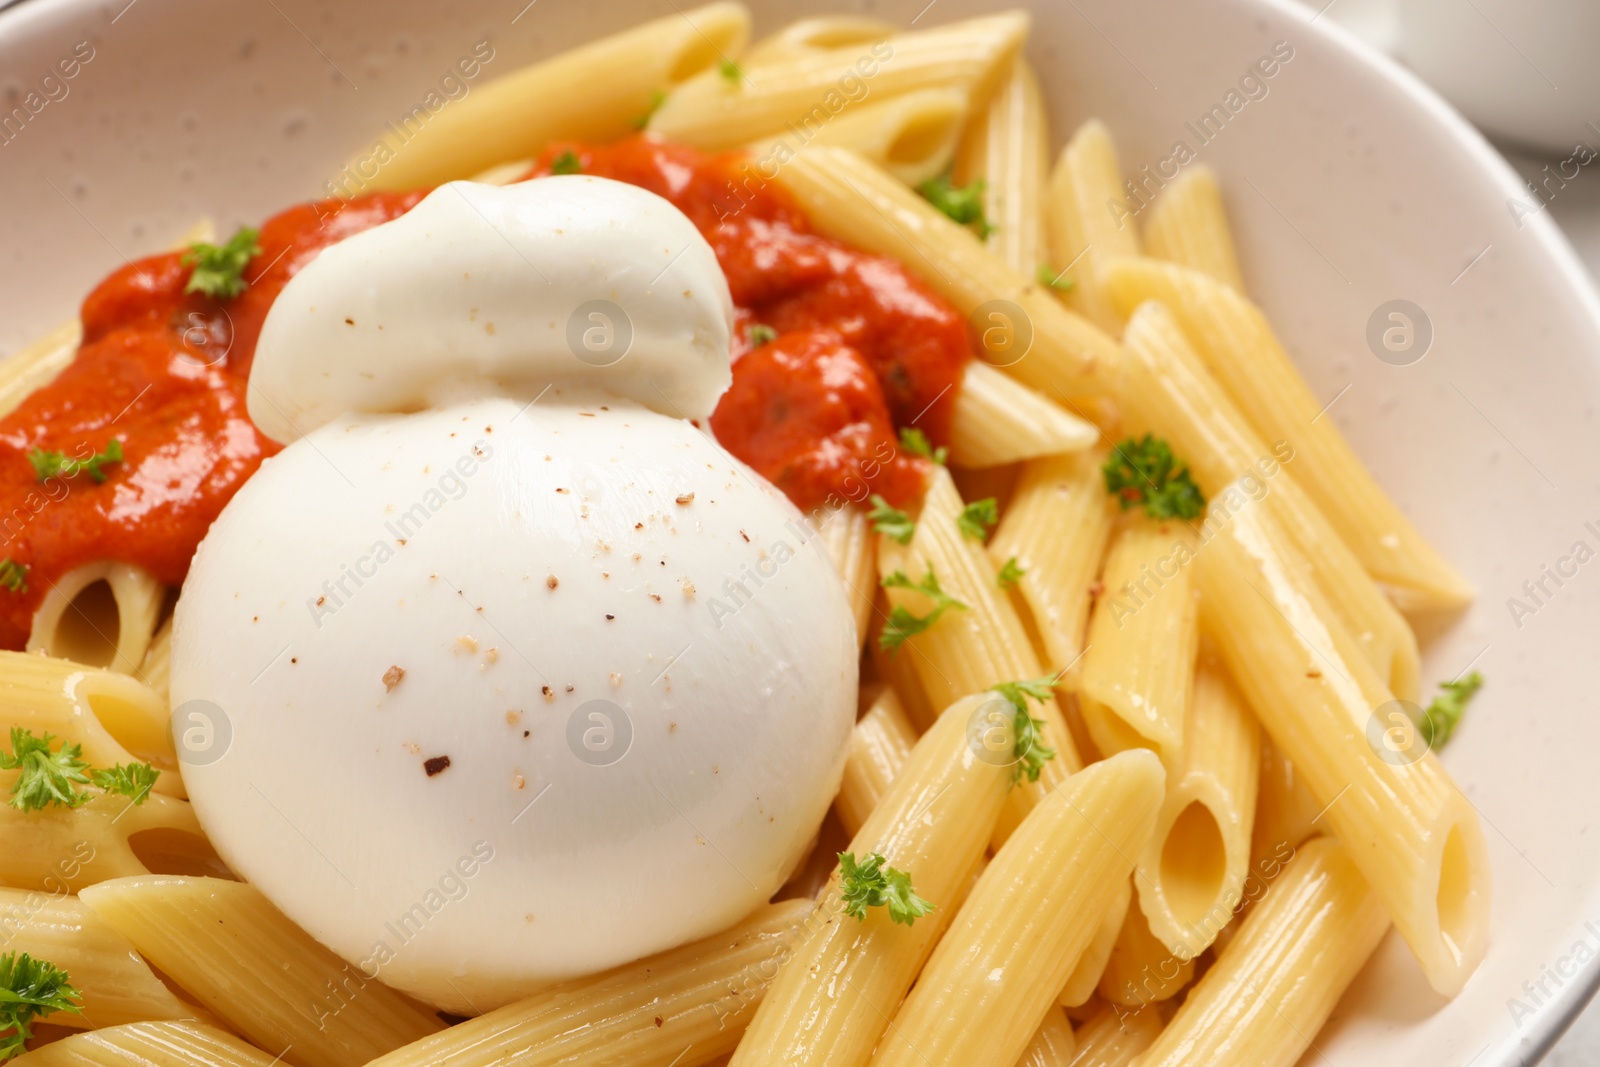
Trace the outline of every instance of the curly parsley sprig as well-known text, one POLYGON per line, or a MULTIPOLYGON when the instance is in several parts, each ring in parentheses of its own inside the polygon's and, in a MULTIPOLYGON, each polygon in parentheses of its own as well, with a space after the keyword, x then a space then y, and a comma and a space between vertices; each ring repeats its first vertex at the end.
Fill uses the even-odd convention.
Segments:
POLYGON ((1187 466, 1179 463, 1166 441, 1147 433, 1141 439, 1129 438, 1118 444, 1102 468, 1107 491, 1117 498, 1123 511, 1142 505, 1147 516, 1156 519, 1194 519, 1200 517, 1205 505, 1205 499, 1194 482, 1187 466))
POLYGON ((1041 704, 1053 698, 1054 676, 1048 675, 1039 678, 1007 682, 996 685, 992 688, 1013 706, 1014 754, 1016 761, 1012 780, 1019 783, 1024 776, 1029 782, 1037 782, 1045 761, 1055 758, 1057 750, 1043 744, 1039 732, 1045 725, 1044 720, 1032 718, 1027 708, 1027 700, 1031 698, 1041 704))
POLYGON ((250 261, 262 251, 258 243, 259 231, 249 227, 241 227, 221 246, 198 241, 182 254, 181 263, 194 268, 184 290, 185 293, 201 292, 214 297, 230 299, 239 295, 247 286, 243 273, 250 261))
POLYGON ((82 786, 92 784, 106 792, 127 796, 136 807, 146 800, 161 772, 146 763, 120 764, 108 769, 94 770, 82 758, 81 744, 64 744, 52 750, 55 736, 47 733, 41 737, 24 728, 13 727, 10 734, 11 753, 0 751, 0 770, 16 770, 20 772, 11 787, 9 805, 23 812, 42 810, 53 805, 76 809, 92 797, 82 786))
POLYGON ((967 610, 967 604, 943 592, 934 569, 930 566, 921 580, 914 584, 903 570, 896 570, 882 580, 881 585, 887 589, 906 589, 920 593, 932 600, 935 608, 926 615, 918 616, 902 605, 893 606, 879 638, 880 647, 887 652, 894 652, 908 639, 927 630, 949 609, 967 610))
POLYGON ((31 1025, 37 1018, 61 1011, 80 1013, 81 993, 71 985, 68 973, 44 960, 37 960, 25 953, 12 952, 0 956, 0 1062, 26 1052, 26 1042, 33 1036, 31 1025))
POLYGON ((906 427, 900 430, 900 442, 903 449, 912 454, 928 459, 937 464, 945 465, 948 457, 948 448, 942 446, 936 449, 931 444, 925 433, 920 428, 906 427))
POLYGON ((1009 588, 1016 585, 1026 573, 1026 569, 1019 562, 1016 556, 1011 556, 1005 562, 996 576, 997 585, 1002 588, 1009 588))
POLYGON ((965 186, 955 186, 950 174, 946 173, 919 183, 916 191, 942 213, 961 225, 972 227, 980 238, 987 238, 996 228, 987 221, 984 205, 985 180, 977 179, 965 186))
POLYGON ((72 457, 61 451, 48 451, 38 448, 30 450, 26 456, 35 471, 37 480, 42 483, 52 477, 71 478, 87 472, 95 483, 104 483, 108 476, 103 468, 107 464, 123 462, 124 456, 120 439, 111 438, 102 450, 82 460, 72 457))
POLYGON ((874 508, 867 515, 874 531, 907 546, 915 535, 916 523, 905 511, 895 508, 880 494, 874 494, 869 498, 874 508))
POLYGON ((1484 683, 1481 672, 1473 671, 1462 679, 1440 683, 1442 692, 1434 698, 1423 712, 1418 728, 1419 735, 1428 749, 1441 748, 1448 743, 1463 717, 1469 703, 1484 683))
POLYGON ((996 498, 991 497, 966 504, 956 519, 959 530, 967 538, 983 542, 987 540, 990 530, 999 520, 998 506, 996 498))
POLYGON ((840 891, 846 913, 864 922, 868 908, 882 906, 887 908, 891 921, 911 926, 917 918, 930 913, 936 906, 917 895, 908 873, 886 866, 886 857, 875 852, 858 862, 853 852, 838 853, 841 875, 840 891))

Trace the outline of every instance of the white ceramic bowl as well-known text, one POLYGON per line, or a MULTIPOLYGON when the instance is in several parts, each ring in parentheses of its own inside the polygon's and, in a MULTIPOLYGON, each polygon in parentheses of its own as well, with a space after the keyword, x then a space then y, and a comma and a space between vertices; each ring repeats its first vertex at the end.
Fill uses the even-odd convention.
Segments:
MULTIPOLYGON (((1190 122, 1222 98, 1275 42, 1287 41, 1295 55, 1199 154, 1223 177, 1248 279, 1317 391, 1391 494, 1483 591, 1474 610, 1426 642, 1428 682, 1477 666, 1489 683, 1444 759, 1484 818, 1495 862, 1493 945, 1486 963, 1452 1004, 1434 997, 1397 938, 1385 943, 1308 1057, 1319 1065, 1522 1064, 1538 1060, 1600 980, 1600 960, 1572 966, 1600 952, 1600 831, 1588 832, 1600 802, 1600 716, 1594 713, 1600 626, 1600 562, 1582 566, 1517 620, 1506 603, 1581 541, 1600 550, 1599 305, 1567 245, 1543 214, 1516 221, 1505 205, 1521 185, 1475 132, 1412 78, 1303 11, 1275 0, 1037 0, 1030 52, 1046 83, 1058 139, 1091 114, 1110 122, 1129 171, 1167 156, 1190 122), (1413 300, 1430 318, 1435 336, 1426 357, 1407 367, 1380 362, 1365 342, 1369 316, 1390 299, 1413 300)), ((226 230, 317 194, 324 179, 386 120, 403 112, 485 36, 496 50, 488 75, 643 18, 672 13, 671 0, 582 3, 577 0, 391 0, 381 5, 133 0, 28 0, 0 16, 0 72, 24 93, 84 41, 95 55, 0 151, 0 352, 69 317, 90 285, 123 260, 159 248, 204 214, 226 230)), ((997 6, 977 0, 885 0, 875 10, 900 22, 950 20, 997 6)), ((800 14, 796 4, 754 0, 763 29, 800 14)))

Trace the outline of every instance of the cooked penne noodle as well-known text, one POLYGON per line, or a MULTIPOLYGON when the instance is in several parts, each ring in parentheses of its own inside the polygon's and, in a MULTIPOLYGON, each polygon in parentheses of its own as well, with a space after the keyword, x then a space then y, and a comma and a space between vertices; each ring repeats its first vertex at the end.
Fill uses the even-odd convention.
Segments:
POLYGON ((1044 646, 1048 665, 1057 672, 1068 671, 1063 682, 1074 689, 1095 585, 1114 522, 1114 505, 1106 492, 1101 470, 1107 454, 1100 450, 1043 458, 1024 464, 1014 492, 989 543, 990 556, 998 568, 1014 558, 1023 571, 1017 585, 1030 610, 1044 646))
POLYGON ((4 359, 0 373, 0 418, 13 412, 27 396, 53 380, 75 357, 82 338, 82 325, 74 319, 55 328, 4 359))
POLYGON ((893 689, 916 733, 923 733, 933 725, 941 709, 935 707, 920 679, 915 651, 908 655, 904 648, 891 652, 883 647, 880 636, 890 610, 888 600, 883 590, 879 589, 876 597, 867 648, 874 674, 893 689))
POLYGON ((1267 737, 1262 737, 1256 813, 1252 833, 1252 864, 1261 857, 1276 853, 1281 846, 1296 847, 1319 832, 1315 820, 1321 808, 1309 791, 1301 774, 1267 737))
POLYGON ((1133 903, 1133 886, 1131 878, 1119 891, 1110 908, 1104 913, 1089 945, 1081 955, 1058 998, 1058 1003, 1065 1008, 1077 1008, 1083 1006, 1094 996, 1120 934, 1130 907, 1137 907, 1133 903))
POLYGON ((270 1067, 282 1061, 215 1027, 186 1022, 142 1022, 79 1033, 45 1046, 16 1061, 19 1067, 270 1067))
POLYGON ((894 35, 899 28, 893 23, 871 17, 831 14, 796 20, 777 32, 754 43, 742 58, 742 65, 747 69, 799 55, 870 43, 886 39, 894 35))
POLYGON ((1181 992, 1194 976, 1194 957, 1183 953, 1175 953, 1154 936, 1140 907, 1136 905, 1129 907, 1097 987, 1100 995, 1110 1002, 1136 1008, 1171 998, 1181 992))
POLYGON ((851 601, 859 640, 865 641, 876 590, 875 557, 875 539, 865 512, 851 505, 820 508, 812 514, 812 524, 821 534, 823 545, 837 572, 851 601))
POLYGON ((368 152, 349 163, 333 184, 342 197, 378 190, 407 190, 469 177, 506 160, 536 155, 550 140, 573 137, 605 142, 627 135, 652 108, 652 94, 670 90, 740 51, 749 39, 750 15, 742 3, 718 2, 668 15, 570 50, 482 85, 433 116, 409 114, 378 137, 368 152))
POLYGON ((1106 390, 1119 356, 1114 340, 1043 291, 1030 276, 1017 273, 991 253, 971 231, 957 224, 878 167, 846 150, 819 145, 797 155, 780 169, 777 180, 797 198, 818 230, 871 252, 894 257, 969 317, 980 339, 981 357, 1046 395, 1074 396, 1106 390))
POLYGON ((84 903, 128 940, 172 981, 261 1048, 280 1054, 285 1062, 306 1067, 355 1067, 443 1028, 439 1018, 333 954, 282 915, 259 891, 245 884, 210 878, 146 876, 103 882, 81 892, 84 903))
POLYGON ((1023 12, 1005 12, 928 29, 897 33, 883 40, 791 54, 750 69, 708 66, 676 87, 650 118, 647 130, 671 141, 708 149, 727 149, 788 130, 796 133, 798 144, 770 159, 778 166, 786 166, 793 152, 812 148, 812 137, 868 98, 880 101, 918 89, 947 87, 969 98, 982 98, 995 85, 1022 44, 1030 22, 1023 12))
POLYGON ((1053 1008, 1047 1011, 1045 1018, 1017 1063, 1017 1067, 1071 1067, 1076 1053, 1076 1042, 1070 1023, 1063 1011, 1053 1008))
POLYGON ((1307 844, 1253 913, 1233 945, 1191 991, 1175 1016, 1140 1061, 1141 1067, 1177 1067, 1203 1063, 1246 1063, 1263 1067, 1289 1067, 1298 1062, 1348 986, 1366 962, 1389 924, 1382 906, 1342 847, 1325 837, 1307 844))
POLYGON ((886 857, 886 865, 910 874, 916 893, 934 904, 934 910, 906 926, 891 921, 886 909, 869 909, 864 921, 843 913, 836 873, 792 958, 785 962, 733 1057, 733 1067, 815 1064, 822 1059, 837 1067, 860 1067, 866 1063, 939 936, 959 913, 953 904, 974 865, 980 861, 1011 784, 1011 768, 983 760, 969 739, 971 718, 997 697, 980 693, 953 703, 918 743, 882 801, 853 838, 850 849, 859 859, 875 852, 886 857))
POLYGON ((968 364, 952 412, 950 446, 951 462, 965 468, 989 468, 1040 457, 1083 451, 1095 443, 1099 436, 1098 428, 1038 392, 994 369, 979 359, 968 364))
POLYGON ((1077 1028, 1078 1053, 1071 1067, 1131 1067, 1141 1053, 1150 1047, 1162 1030, 1161 1018, 1155 1005, 1134 1011, 1117 1004, 1106 1004, 1077 1028))
POLYGON ((79 566, 52 584, 35 613, 26 650, 131 674, 141 665, 157 625, 165 597, 165 588, 144 568, 131 564, 103 561, 79 566))
POLYGON ((472 176, 469 180, 476 183, 503 186, 515 183, 524 179, 534 165, 535 160, 529 157, 509 161, 492 166, 472 176))
POLYGON ((809 900, 797 899, 763 906, 741 924, 708 938, 592 976, 570 980, 372 1060, 370 1067, 430 1067, 446 1063, 459 1067, 538 1067, 593 1062, 624 1062, 642 1067, 698 1067, 733 1049, 780 966, 792 954, 813 906, 809 900))
POLYGON ((169 705, 170 695, 170 666, 172 623, 171 616, 157 629, 145 654, 144 660, 136 674, 137 678, 150 688, 165 705, 169 705))
POLYGON ((917 733, 908 720, 892 687, 885 687, 864 716, 858 721, 852 733, 843 776, 834 809, 845 829, 853 837, 882 799, 894 778, 900 772, 917 741, 917 733))
POLYGON ((161 871, 221 870, 188 801, 153 793, 139 806, 123 796, 97 792, 89 801, 76 808, 51 807, 40 811, 22 812, 8 805, 0 806, 0 838, 7 846, 0 850, 0 885, 54 893, 75 892, 101 881, 161 871))
POLYGON ((1042 223, 1048 152, 1048 124, 1037 79, 1027 61, 1019 55, 1012 63, 1008 74, 985 107, 976 113, 960 147, 954 178, 960 186, 982 179, 984 216, 992 228, 985 240, 991 252, 1024 278, 1036 273, 1044 259, 1042 223))
MULTIPOLYGON (((935 465, 911 544, 906 548, 880 537, 878 566, 883 577, 900 570, 914 582, 933 572, 945 593, 966 605, 964 610, 947 610, 932 627, 906 640, 897 655, 910 658, 932 703, 947 706, 962 697, 1005 682, 1038 678, 1045 674, 1018 615, 996 579, 997 573, 982 544, 964 534, 956 521, 964 506, 945 467, 935 465)), ((1055 750, 1055 757, 1044 762, 1037 782, 1022 782, 1011 795, 996 832, 998 845, 1033 807, 1081 765, 1057 701, 1029 705, 1034 717, 1044 722, 1040 743, 1055 750)), ((928 600, 921 592, 889 588, 889 603, 916 613, 926 613, 928 600)))
POLYGON ((1129 219, 1119 217, 1111 205, 1125 198, 1121 170, 1109 130, 1099 120, 1091 120, 1080 127, 1062 151, 1049 177, 1049 200, 1045 213, 1048 225, 1051 271, 1072 278, 1072 286, 1063 294, 1067 304, 1102 329, 1113 334, 1120 328, 1121 320, 1100 278, 1103 265, 1113 258, 1139 255, 1138 231, 1129 219))
POLYGON ((167 701, 152 688, 131 677, 64 659, 0 650, 0 744, 7 745, 11 728, 23 728, 37 735, 52 734, 64 744, 80 744, 82 759, 98 770, 135 762, 148 762, 162 772, 154 786, 156 792, 173 796, 184 796, 172 737, 167 701))
POLYGON ((1194 538, 1187 523, 1175 520, 1157 521, 1135 516, 1127 519, 1112 544, 1103 571, 1104 590, 1094 605, 1078 680, 1078 694, 1084 719, 1099 751, 1108 754, 1137 746, 1154 748, 1172 768, 1181 760, 1199 634, 1198 607, 1187 562, 1193 557, 1194 538))
POLYGON ((877 1067, 911 1067, 929 1062, 978 1067, 1011 1067, 1025 1049, 1039 1021, 1050 1011, 1074 964, 1093 937, 1100 916, 1109 908, 1152 829, 1163 790, 1164 772, 1151 752, 1122 753, 1082 770, 1035 807, 989 864, 893 1021, 872 1063, 877 1067))
POLYGON ((1474 596, 1471 586, 1423 537, 1384 492, 1341 435, 1333 419, 1320 418, 1325 406, 1310 390, 1259 309, 1234 290, 1192 270, 1150 259, 1130 259, 1107 265, 1105 280, 1119 308, 1126 314, 1149 298, 1165 303, 1213 375, 1264 440, 1285 441, 1296 450, 1297 480, 1369 574, 1395 591, 1402 607, 1421 610, 1458 609, 1474 596))
POLYGON ((1426 751, 1412 723, 1307 574, 1307 562, 1263 509, 1243 509, 1198 555, 1195 568, 1209 631, 1260 722, 1304 777, 1311 792, 1325 809, 1318 817, 1343 842, 1418 959, 1433 988, 1446 997, 1458 992, 1481 960, 1487 948, 1489 893, 1487 850, 1475 810, 1432 753, 1426 751))
POLYGON ((1232 918, 1250 868, 1252 831, 1260 766, 1258 726, 1224 667, 1211 656, 1203 653, 1198 662, 1181 757, 1169 766, 1168 790, 1154 835, 1139 861, 1139 899, 1151 933, 1170 951, 1189 961, 1200 954, 1232 918))
POLYGON ((1145 249, 1150 256, 1186 267, 1206 275, 1242 294, 1245 290, 1220 190, 1214 174, 1204 164, 1185 169, 1161 191, 1153 203, 1143 232, 1145 249))
POLYGON ((880 101, 869 102, 847 109, 825 125, 798 135, 793 126, 753 143, 749 149, 757 159, 771 159, 800 150, 807 144, 832 145, 854 150, 908 185, 916 185, 948 170, 968 116, 969 94, 950 88, 928 87, 880 101))
POLYGON ((1211 504, 1201 542, 1235 510, 1261 505, 1289 532, 1305 557, 1316 560, 1313 576, 1349 631, 1358 637, 1368 658, 1402 699, 1416 699, 1419 682, 1419 662, 1415 636, 1391 603, 1385 599, 1286 465, 1299 457, 1286 442, 1276 442, 1271 450, 1249 426, 1201 363, 1165 306, 1152 302, 1141 306, 1127 323, 1120 403, 1132 429, 1161 433, 1188 466, 1211 504), (1229 497, 1221 498, 1235 478, 1241 480, 1229 497))
POLYGON ((66 971, 81 996, 79 1013, 59 1012, 40 1017, 47 1022, 74 1029, 110 1027, 133 1022, 208 1018, 208 1014, 176 997, 134 950, 130 943, 73 896, 0 888, 0 956, 16 952, 47 961, 66 971))

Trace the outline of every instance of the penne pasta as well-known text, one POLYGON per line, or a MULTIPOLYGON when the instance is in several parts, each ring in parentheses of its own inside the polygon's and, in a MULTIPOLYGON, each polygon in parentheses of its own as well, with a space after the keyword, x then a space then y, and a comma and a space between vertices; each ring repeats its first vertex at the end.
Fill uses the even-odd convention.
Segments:
POLYGON ((842 912, 836 873, 792 958, 786 961, 735 1053, 732 1067, 815 1064, 821 1057, 837 1067, 858 1067, 867 1063, 893 1015, 942 932, 957 915, 956 901, 973 866, 980 861, 1012 781, 1011 769, 982 759, 968 737, 973 716, 996 697, 981 693, 952 704, 917 745, 883 799, 851 841, 851 851, 860 859, 873 852, 885 856, 887 866, 910 873, 917 894, 932 902, 935 910, 907 926, 894 923, 884 909, 870 910, 862 921, 842 912))
POLYGON ((1214 174, 1204 164, 1185 169, 1161 191, 1152 205, 1143 233, 1146 251, 1152 258, 1168 261, 1206 275, 1242 295, 1245 290, 1219 187, 1214 174))
POLYGON ((170 615, 152 637, 143 662, 135 676, 152 690, 163 704, 170 706, 170 668, 172 621, 170 615))
POLYGON ((1107 961, 1097 991, 1109 1002, 1135 1008, 1169 999, 1181 992, 1193 978, 1194 957, 1183 953, 1175 953, 1152 934, 1142 910, 1137 906, 1130 906, 1107 961))
POLYGON ((1044 646, 1046 663, 1057 672, 1066 671, 1064 682, 1075 689, 1095 585, 1114 521, 1114 510, 1100 471, 1106 454, 1098 449, 1087 452, 1043 458, 1025 464, 1011 499, 989 543, 989 555, 999 568, 1012 558, 1023 571, 1016 585, 1029 609, 1044 646))
POLYGON ((1017 1067, 1070 1067, 1076 1054, 1076 1044, 1073 1030, 1064 1012, 1058 1009, 1049 1009, 1030 1043, 1017 1062, 1017 1067))
POLYGON ((1110 337, 1060 304, 1028 276, 1017 273, 986 249, 973 233, 952 221, 876 166, 849 151, 817 145, 784 164, 776 179, 799 201, 818 230, 870 252, 895 257, 969 318, 983 348, 979 356, 1042 393, 1069 397, 1106 390, 1118 360, 1118 347, 1110 337))
POLYGON ((874 604, 873 617, 867 651, 875 675, 893 689, 916 733, 920 734, 930 728, 936 720, 940 709, 936 709, 924 688, 918 673, 917 656, 905 654, 904 648, 892 652, 886 649, 881 639, 882 631, 889 614, 889 603, 884 591, 879 589, 874 604))
POLYGON ((443 1028, 439 1018, 333 954, 278 912, 258 890, 244 884, 209 878, 145 876, 100 883, 81 892, 82 901, 176 984, 257 1045, 300 1067, 355 1067, 443 1028))
POLYGON ((886 686, 853 729, 846 759, 844 774, 834 808, 846 831, 853 837, 883 798, 895 776, 900 772, 917 741, 917 734, 907 718, 893 689, 886 686))
POLYGON ((790 130, 798 142, 769 160, 781 168, 795 152, 808 152, 817 133, 846 116, 865 99, 883 100, 923 88, 951 88, 969 99, 982 97, 997 83, 1028 32, 1029 17, 1023 12, 1005 12, 922 30, 903 32, 869 43, 854 43, 827 50, 810 50, 773 58, 752 69, 709 66, 677 86, 650 118, 647 130, 672 141, 708 149, 726 149, 790 130))
POLYGON ((1252 833, 1252 860, 1274 853, 1281 846, 1296 847, 1317 833, 1318 829, 1314 821, 1320 812, 1320 807, 1308 789, 1302 775, 1267 737, 1262 737, 1256 813, 1252 833))
POLYGON ((895 24, 871 17, 836 14, 829 14, 796 20, 773 34, 755 42, 743 56, 742 65, 748 69, 795 56, 851 46, 864 45, 894 36, 898 28, 895 24))
POLYGON ((866 641, 876 586, 874 537, 865 512, 857 506, 821 507, 811 515, 812 525, 821 535, 822 543, 838 574, 852 605, 859 640, 866 641))
POLYGON ((989 864, 893 1021, 872 1063, 877 1067, 909 1067, 927 1062, 961 1064, 965 1067, 1011 1067, 1025 1049, 1037 1024, 1053 1007, 1058 994, 1132 868, 1131 859, 1149 839, 1165 781, 1158 758, 1146 752, 1128 752, 1083 769, 1036 807, 989 864))
POLYGON ((1196 581, 1202 592, 1207 628, 1263 727, 1298 769, 1324 810, 1318 817, 1343 842, 1416 956, 1434 989, 1448 997, 1458 992, 1484 955, 1487 945, 1489 893, 1487 852, 1475 809, 1416 735, 1416 729, 1306 573, 1306 560, 1263 510, 1244 509, 1196 557, 1196 581))
POLYGON ((1190 992, 1182 1007, 1139 1062, 1142 1067, 1177 1067, 1200 1063, 1246 1063, 1263 1067, 1289 1067, 1298 1062, 1346 989, 1371 954, 1389 924, 1382 907, 1342 847, 1326 837, 1307 844, 1251 916, 1233 945, 1190 992))
POLYGON ((1169 765, 1168 789, 1156 830, 1139 861, 1139 899, 1151 933, 1178 958, 1190 961, 1209 946, 1240 904, 1251 861, 1251 840, 1260 766, 1259 729, 1227 671, 1212 656, 1202 655, 1197 666, 1183 749, 1178 760, 1169 765))
POLYGON ((1471 601, 1474 592, 1464 578, 1429 544, 1387 496, 1338 431, 1335 420, 1321 418, 1325 406, 1312 394, 1260 311, 1240 294, 1195 271, 1149 259, 1130 259, 1107 265, 1106 282, 1119 308, 1127 314, 1147 299, 1163 301, 1228 396, 1264 440, 1286 442, 1297 452, 1297 481, 1372 578, 1395 590, 1401 606, 1411 610, 1453 610, 1471 601))
POLYGON ((124 796, 97 793, 87 802, 76 808, 52 807, 39 811, 22 812, 8 805, 0 806, 0 838, 7 846, 0 850, 0 885, 56 893, 77 892, 100 881, 153 873, 223 872, 188 802, 154 792, 139 806, 124 796))
POLYGON ((1071 1067, 1132 1067, 1140 1054, 1150 1047, 1162 1030, 1162 1023, 1156 1007, 1152 1006, 1139 1010, 1131 1010, 1121 1005, 1108 1003, 1082 1023, 1076 1032, 1078 1051, 1071 1067))
POLYGON ((0 888, 0 955, 23 953, 47 961, 67 972, 73 985, 81 994, 80 1013, 58 1012, 40 1017, 44 1021, 73 1029, 110 1027, 135 1022, 189 1019, 209 1020, 207 1013, 177 998, 134 950, 130 943, 73 896, 0 888))
POLYGON ((186 1022, 142 1022, 79 1033, 45 1046, 14 1062, 20 1067, 271 1067, 281 1061, 215 1027, 186 1022))
POLYGON ((0 418, 13 412, 27 396, 51 382, 75 357, 82 338, 82 325, 77 319, 59 326, 17 351, 5 357, 0 368, 0 418))
POLYGON ((1119 891, 1110 908, 1104 913, 1089 945, 1079 958, 1058 999, 1060 1006, 1070 1009, 1083 1007, 1094 996, 1120 935, 1133 899, 1133 886, 1131 878, 1119 891))
POLYGON ((143 662, 165 601, 165 588, 143 567, 112 561, 103 561, 78 567, 52 584, 34 615, 27 651, 106 668, 125 674, 133 674, 143 662))
POLYGON ((969 95, 953 88, 928 87, 879 101, 863 103, 847 109, 802 140, 791 125, 778 134, 754 142, 749 149, 757 159, 773 159, 810 144, 839 146, 857 152, 911 187, 948 171, 968 115, 969 95))
POLYGON ((1162 434, 1191 470, 1196 481, 1212 503, 1202 533, 1202 552, 1208 535, 1237 510, 1260 504, 1288 531, 1305 557, 1317 560, 1312 575, 1348 630, 1359 638, 1367 657, 1400 698, 1415 699, 1418 690, 1419 662, 1415 636, 1401 616, 1366 577, 1358 561, 1285 466, 1299 457, 1286 442, 1276 442, 1272 449, 1252 431, 1215 381, 1208 375, 1167 309, 1153 302, 1142 306, 1127 323, 1120 401, 1132 429, 1162 434), (1226 495, 1234 478, 1241 482, 1226 495))
POLYGON ((1046 456, 1082 451, 1093 445, 1100 435, 1096 426, 1064 409, 1046 396, 1009 377, 978 359, 968 364, 952 411, 950 445, 951 462, 963 468, 989 468, 1046 456))
POLYGON ((368 1067, 427 1067, 447 1063, 455 1067, 544 1067, 580 1063, 623 1062, 640 1067, 700 1067, 732 1049, 781 965, 792 953, 812 907, 810 900, 791 900, 763 906, 738 926, 704 939, 597 975, 567 981, 373 1060, 368 1067))
POLYGON ((960 146, 954 180, 961 185, 983 180, 984 216, 992 228, 984 241, 1000 260, 1023 277, 1034 276, 1044 259, 1042 226, 1048 147, 1048 123, 1037 78, 1026 60, 1020 56, 1013 61, 1008 74, 985 107, 977 111, 960 146))
POLYGON ((1185 522, 1151 520, 1136 516, 1126 519, 1107 556, 1102 579, 1104 590, 1094 606, 1078 681, 1078 694, 1084 720, 1099 751, 1107 754, 1138 746, 1154 748, 1172 768, 1181 761, 1198 638, 1198 607, 1187 562, 1193 555, 1194 536, 1185 522))
POLYGON ((549 141, 570 137, 606 141, 627 135, 652 108, 652 94, 673 89, 739 52, 750 38, 750 16, 744 5, 733 2, 716 2, 656 19, 562 53, 481 86, 435 115, 409 114, 378 137, 372 149, 346 166, 333 185, 341 198, 377 190, 406 190, 467 178, 503 161, 536 155, 549 141))
POLYGON ((1138 233, 1132 222, 1119 216, 1112 206, 1124 197, 1122 174, 1110 133, 1098 119, 1081 125, 1061 153, 1049 178, 1049 202, 1046 210, 1052 273, 1066 272, 1073 282, 1064 295, 1066 303, 1100 328, 1114 334, 1121 326, 1121 319, 1101 279, 1102 265, 1115 258, 1139 255, 1138 233))

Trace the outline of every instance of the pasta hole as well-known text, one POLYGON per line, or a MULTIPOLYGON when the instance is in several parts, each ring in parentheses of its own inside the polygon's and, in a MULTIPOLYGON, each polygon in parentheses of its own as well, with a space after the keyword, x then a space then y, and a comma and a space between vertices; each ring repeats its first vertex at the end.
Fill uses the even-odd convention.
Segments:
POLYGON ((1459 946, 1471 943, 1474 918, 1471 904, 1473 895, 1472 865, 1459 827, 1453 827, 1447 837, 1442 857, 1436 901, 1441 933, 1454 954, 1459 955, 1459 946))
POLYGON ((203 836, 186 830, 169 827, 156 827, 132 833, 128 839, 128 844, 136 859, 153 874, 212 877, 236 880, 203 836))
POLYGON ((1226 873, 1226 851, 1220 827, 1210 809, 1197 800, 1185 807, 1174 822, 1164 842, 1161 858, 1161 870, 1163 894, 1173 914, 1180 923, 1191 925, 1202 919, 1217 903, 1226 873))
POLYGON ((61 614, 47 647, 51 655, 98 667, 109 667, 115 660, 121 626, 120 611, 110 582, 100 579, 88 584, 75 595, 61 614))
POLYGON ((81 676, 76 695, 111 737, 136 758, 169 773, 177 774, 177 764, 169 732, 170 712, 165 701, 152 689, 128 676, 106 672, 92 672, 81 676))

